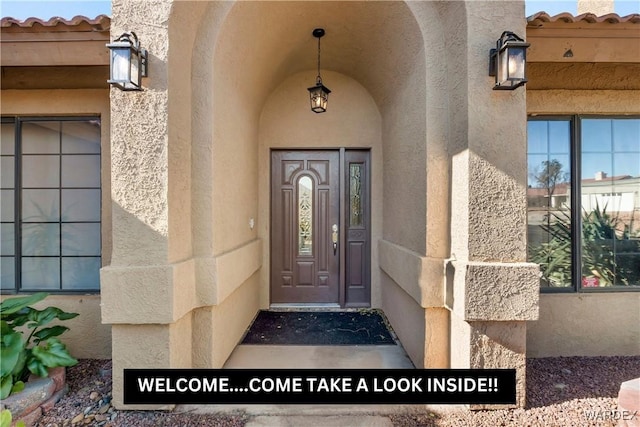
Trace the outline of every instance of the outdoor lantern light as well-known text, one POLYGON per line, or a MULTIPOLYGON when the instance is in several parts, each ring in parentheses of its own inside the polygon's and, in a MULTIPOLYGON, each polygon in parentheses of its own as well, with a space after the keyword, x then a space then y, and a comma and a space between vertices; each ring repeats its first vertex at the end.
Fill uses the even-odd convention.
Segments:
POLYGON ((147 77, 147 65, 148 53, 146 49, 140 48, 140 44, 135 32, 124 33, 113 42, 106 45, 111 50, 110 61, 110 78, 107 82, 125 91, 137 91, 142 90, 141 83, 141 77, 147 77))
POLYGON ((506 30, 496 42, 496 48, 490 50, 490 57, 489 76, 495 76, 495 81, 494 90, 512 90, 527 83, 526 74, 526 50, 530 45, 514 33, 506 30))
POLYGON ((308 88, 310 94, 311 110, 316 113, 321 113, 327 110, 328 96, 331 91, 323 85, 320 73, 320 38, 324 36, 325 32, 322 28, 313 29, 312 35, 318 39, 318 73, 315 86, 308 88))

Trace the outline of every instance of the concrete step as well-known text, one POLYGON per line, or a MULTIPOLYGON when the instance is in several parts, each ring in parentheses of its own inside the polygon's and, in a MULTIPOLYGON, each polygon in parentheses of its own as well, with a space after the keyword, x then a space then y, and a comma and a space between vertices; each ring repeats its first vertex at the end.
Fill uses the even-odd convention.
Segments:
POLYGON ((391 421, 388 417, 380 416, 349 416, 346 415, 342 416, 259 416, 252 419, 246 424, 246 427, 299 427, 303 426, 308 427, 343 427, 347 426, 352 427, 394 427, 391 421))

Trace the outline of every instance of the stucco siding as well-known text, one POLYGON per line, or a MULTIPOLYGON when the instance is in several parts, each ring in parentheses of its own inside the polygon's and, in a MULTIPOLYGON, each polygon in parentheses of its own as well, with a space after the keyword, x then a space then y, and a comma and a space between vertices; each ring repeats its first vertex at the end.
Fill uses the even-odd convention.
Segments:
POLYGON ((538 321, 528 323, 527 336, 527 357, 589 356, 640 355, 640 293, 616 292, 617 293, 565 294, 541 294, 540 299, 540 316, 538 321))

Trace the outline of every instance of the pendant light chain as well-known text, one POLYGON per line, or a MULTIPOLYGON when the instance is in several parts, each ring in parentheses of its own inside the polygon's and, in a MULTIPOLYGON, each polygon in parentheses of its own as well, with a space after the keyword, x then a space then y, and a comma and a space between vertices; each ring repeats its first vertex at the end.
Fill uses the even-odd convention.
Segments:
POLYGON ((316 80, 316 84, 322 84, 322 81, 320 73, 320 60, 321 56, 320 39, 322 38, 318 37, 318 75, 316 80))
POLYGON ((323 85, 321 75, 321 43, 320 38, 324 36, 325 32, 323 28, 317 28, 313 30, 312 35, 318 39, 317 66, 317 73, 316 82, 314 86, 307 88, 309 92, 310 96, 311 110, 315 113, 322 113, 326 111, 328 99, 328 95, 332 91, 323 85))

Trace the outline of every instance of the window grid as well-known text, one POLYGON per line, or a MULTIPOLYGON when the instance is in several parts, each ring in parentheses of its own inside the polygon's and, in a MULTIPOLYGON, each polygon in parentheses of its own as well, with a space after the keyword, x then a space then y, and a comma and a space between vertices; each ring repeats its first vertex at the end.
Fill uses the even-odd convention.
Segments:
MULTIPOLYGON (((1 293, 32 292, 43 291, 68 294, 79 293, 92 293, 99 292, 99 283, 94 287, 85 287, 71 288, 65 287, 65 261, 72 259, 79 259, 93 260, 100 268, 101 262, 101 223, 100 218, 102 209, 101 202, 101 186, 63 186, 63 159, 77 156, 96 157, 99 166, 97 172, 97 183, 101 180, 101 168, 100 137, 98 133, 97 148, 93 151, 71 152, 63 147, 64 123, 78 123, 99 121, 99 117, 24 117, 6 118, 2 117, 2 124, 13 124, 15 141, 14 152, 14 207, 13 211, 14 227, 14 270, 15 282, 11 288, 3 287, 1 293), (37 221, 31 221, 23 219, 23 194, 24 190, 48 190, 57 191, 57 219, 52 221, 43 220, 37 221), (24 187, 22 183, 23 167, 23 158, 42 156, 57 157, 58 177, 56 186, 30 186, 24 187), (22 125, 26 123, 37 123, 40 122, 57 122, 57 152, 43 152, 37 151, 24 153, 22 125), (57 224, 58 228, 56 235, 58 242, 57 255, 48 254, 28 255, 23 255, 23 249, 25 229, 24 225, 38 225, 57 224), (97 191, 97 220, 65 220, 63 213, 63 193, 68 190, 74 190, 97 191), (63 231, 65 225, 79 225, 82 224, 98 224, 96 250, 93 254, 69 254, 63 246, 65 242, 63 231), (23 278, 23 265, 38 259, 57 259, 57 287, 40 286, 26 287, 23 278)), ((12 258, 3 254, 2 258, 12 258)))
MULTIPOLYGON (((583 221, 582 214, 578 215, 575 213, 583 211, 582 199, 583 195, 582 182, 584 178, 582 174, 583 154, 587 153, 610 154, 612 176, 614 176, 615 166, 614 154, 640 154, 640 149, 616 150, 614 120, 640 120, 640 116, 595 116, 573 115, 571 116, 541 116, 529 117, 528 122, 543 121, 556 121, 569 120, 571 124, 570 141, 570 153, 571 175, 570 181, 571 207, 571 247, 572 275, 571 286, 563 287, 541 287, 541 291, 545 293, 588 292, 624 292, 640 290, 640 283, 628 286, 617 285, 613 286, 587 287, 583 286, 583 274, 582 270, 583 254, 583 221), (594 119, 611 120, 611 149, 607 151, 583 151, 582 142, 582 128, 585 121, 594 119)), ((537 153, 527 149, 527 155, 537 153)), ((551 157, 553 153, 549 151, 547 155, 551 157)), ((616 244, 614 238, 613 247, 616 244)), ((637 172, 635 176, 640 176, 637 172)), ((615 183, 613 187, 615 191, 615 183)))
MULTIPOLYGON (((0 274, 7 264, 6 260, 10 261, 13 272, 13 277, 16 278, 17 272, 15 271, 16 265, 15 261, 18 256, 17 248, 18 244, 17 238, 16 213, 16 208, 17 197, 15 189, 17 185, 18 175, 16 164, 17 143, 16 122, 13 118, 6 118, 2 117, 1 125, 11 125, 12 129, 11 136, 13 140, 13 144, 8 144, 11 148, 11 154, 6 154, 4 148, 8 145, 3 140, 2 148, 0 152, 0 158, 4 159, 8 158, 13 159, 13 178, 12 176, 13 185, 9 187, 4 184, 0 184, 0 189, 6 198, 6 191, 12 191, 13 206, 11 220, 6 222, 5 218, 0 219, 0 227, 7 224, 13 226, 13 248, 10 255, 5 254, 4 251, 0 254, 0 274)), ((13 288, 15 289, 17 283, 14 279, 13 288)), ((5 201, 2 206, 7 206, 5 201)))

